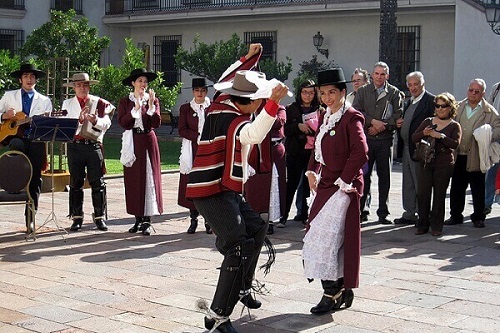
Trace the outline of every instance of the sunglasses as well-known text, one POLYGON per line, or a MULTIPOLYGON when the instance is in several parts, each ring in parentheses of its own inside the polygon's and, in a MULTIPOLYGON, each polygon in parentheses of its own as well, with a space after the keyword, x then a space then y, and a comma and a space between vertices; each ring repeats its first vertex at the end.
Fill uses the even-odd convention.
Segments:
POLYGON ((450 106, 446 104, 436 104, 434 105, 436 109, 442 108, 446 108, 450 106))
POLYGON ((481 94, 482 92, 481 90, 469 88, 468 91, 471 93, 477 94, 481 94))

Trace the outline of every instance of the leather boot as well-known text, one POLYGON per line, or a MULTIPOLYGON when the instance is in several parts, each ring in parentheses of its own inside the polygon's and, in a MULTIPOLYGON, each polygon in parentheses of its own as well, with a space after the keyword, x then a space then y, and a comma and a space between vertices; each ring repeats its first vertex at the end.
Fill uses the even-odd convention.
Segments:
POLYGON ((77 231, 81 229, 82 227, 83 220, 83 216, 73 216, 73 222, 70 228, 70 231, 77 231))
POLYGON ((240 302, 250 309, 257 309, 261 307, 262 303, 259 301, 253 298, 253 296, 249 290, 247 291, 241 291, 240 294, 240 302))
POLYGON ((151 219, 148 215, 143 218, 143 222, 139 229, 142 233, 142 235, 149 236, 151 233, 151 219))
POLYGON ((109 230, 105 222, 104 216, 95 216, 93 212, 92 217, 94 222, 98 230, 105 231, 109 230))
POLYGON ((344 290, 343 285, 343 278, 336 281, 322 280, 322 284, 324 291, 322 298, 318 304, 314 307, 310 309, 310 312, 314 314, 321 314, 329 312, 338 308, 337 305, 342 299, 344 290))
POLYGON ((131 233, 136 233, 139 229, 139 227, 142 223, 143 219, 144 218, 136 216, 135 218, 136 220, 135 224, 128 230, 130 234, 131 233))
MULTIPOLYGON (((216 329, 218 332, 225 333, 238 333, 234 327, 232 326, 231 322, 228 318, 227 320, 220 324, 216 329)), ((205 328, 209 330, 210 330, 214 327, 216 323, 216 319, 206 317, 204 318, 205 328)))
POLYGON ((196 218, 192 218, 191 221, 190 225, 187 231, 188 234, 194 234, 198 225, 198 220, 196 218))

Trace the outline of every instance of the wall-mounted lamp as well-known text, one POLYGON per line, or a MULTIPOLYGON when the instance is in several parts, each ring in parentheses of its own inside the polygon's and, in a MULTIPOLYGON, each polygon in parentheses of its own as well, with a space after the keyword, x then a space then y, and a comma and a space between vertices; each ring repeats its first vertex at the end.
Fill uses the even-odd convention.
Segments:
POLYGON ((492 30, 495 34, 500 35, 500 0, 474 0, 484 7, 486 19, 492 30))
POLYGON ((321 49, 322 43, 323 45, 324 38, 319 31, 318 31, 316 35, 313 36, 313 43, 319 53, 323 54, 327 59, 329 55, 329 50, 327 49, 321 49))

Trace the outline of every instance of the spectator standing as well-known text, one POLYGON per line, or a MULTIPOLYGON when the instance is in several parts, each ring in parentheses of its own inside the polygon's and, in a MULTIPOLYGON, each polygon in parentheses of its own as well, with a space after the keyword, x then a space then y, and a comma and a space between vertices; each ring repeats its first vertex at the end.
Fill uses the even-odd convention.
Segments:
MULTIPOLYGON (((484 212, 486 216, 491 213, 493 203, 495 199, 495 181, 498 169, 500 163, 494 163, 486 173, 485 180, 485 207, 484 212)), ((492 88, 488 101, 498 112, 500 107, 500 82, 497 82, 492 88)))
POLYGON ((121 99, 119 105, 118 123, 125 129, 122 151, 134 156, 131 163, 124 163, 124 178, 127 213, 135 216, 135 223, 129 230, 130 234, 139 231, 144 235, 151 235, 151 216, 161 214, 163 209, 160 154, 158 142, 154 129, 160 127, 161 121, 159 101, 155 96, 155 92, 151 89, 147 92, 148 83, 157 78, 157 74, 141 68, 133 70, 129 76, 122 81, 123 85, 132 87, 133 91, 128 96, 121 99))
POLYGON ((346 102, 347 101, 352 104, 356 95, 358 89, 363 86, 370 83, 370 77, 369 72, 365 70, 360 68, 356 68, 351 76, 351 79, 353 91, 347 94, 346 98, 346 102))
POLYGON ((401 144, 403 148, 402 167, 402 200, 404 212, 401 217, 394 220, 394 224, 416 224, 418 220, 418 208, 417 201, 418 185, 417 170, 420 163, 412 158, 415 151, 415 144, 412 140, 412 135, 425 118, 434 116, 434 95, 425 90, 425 80, 423 75, 419 70, 408 74, 406 78, 406 83, 411 96, 404 104, 404 108, 403 117, 398 120, 400 139, 397 145, 401 144))
POLYGON ((485 203, 485 174, 481 171, 480 164, 480 154, 478 144, 474 137, 473 132, 478 128, 486 124, 491 125, 491 140, 496 140, 500 139, 500 119, 497 112, 493 106, 485 100, 486 83, 483 79, 477 78, 470 82, 467 92, 467 98, 461 101, 458 107, 456 120, 460 123, 462 130, 462 137, 456 153, 458 153, 454 168, 451 182, 450 197, 450 218, 445 221, 445 225, 453 225, 463 223, 463 211, 465 207, 466 188, 470 185, 471 189, 474 211, 470 216, 475 228, 484 228, 485 215, 484 211, 485 203))
POLYGON ((392 148, 393 144, 394 132, 399 125, 397 121, 402 115, 404 96, 397 88, 388 82, 389 74, 389 68, 387 64, 383 62, 377 62, 374 67, 371 77, 372 83, 359 88, 354 101, 353 107, 363 113, 365 117, 365 122, 364 127, 369 149, 368 158, 368 166, 366 174, 364 176, 364 192, 361 201, 361 209, 360 213, 364 211, 367 196, 370 191, 371 181, 371 174, 375 163, 378 177, 379 203, 379 207, 377 211, 378 218, 378 222, 382 224, 391 224, 392 222, 386 218, 390 214, 388 208, 388 200, 391 178, 392 148))
POLYGON ((415 144, 423 140, 427 141, 434 140, 435 155, 433 160, 427 164, 421 161, 418 165, 419 169, 417 173, 418 184, 418 205, 419 219, 417 227, 416 235, 421 235, 427 233, 430 227, 433 236, 440 236, 443 228, 445 212, 445 204, 446 194, 455 161, 455 149, 459 146, 461 135, 461 128, 459 123, 453 120, 456 115, 457 104, 453 95, 445 92, 435 97, 435 116, 424 120, 412 135, 412 142, 415 144), (432 199, 432 210, 431 207, 431 197, 432 199))

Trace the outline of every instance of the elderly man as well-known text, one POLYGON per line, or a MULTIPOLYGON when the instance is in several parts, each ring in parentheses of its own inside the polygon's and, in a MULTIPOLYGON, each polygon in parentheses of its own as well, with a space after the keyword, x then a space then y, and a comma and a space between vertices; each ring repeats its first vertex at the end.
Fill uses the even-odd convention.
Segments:
POLYGON ((418 162, 412 158, 416 147, 411 138, 413 134, 424 119, 433 116, 434 110, 434 95, 426 91, 424 77, 421 72, 417 71, 408 74, 406 78, 407 86, 412 97, 405 102, 403 116, 397 123, 401 126, 399 131, 401 140, 397 142, 403 145, 403 159, 402 157, 403 176, 402 199, 404 211, 402 217, 394 220, 394 224, 415 224, 418 220, 417 197, 417 176, 418 162))
POLYGON ((352 106, 363 113, 365 117, 365 132, 369 149, 368 171, 364 176, 364 192, 361 201, 361 214, 363 214, 367 196, 370 192, 371 180, 371 175, 375 162, 379 181, 378 185, 379 193, 379 207, 377 211, 378 218, 378 222, 382 224, 391 224, 392 222, 386 218, 390 214, 388 210, 388 198, 390 186, 390 179, 392 156, 392 148, 395 129, 400 125, 397 121, 402 115, 404 96, 399 89, 388 83, 389 73, 389 68, 387 64, 383 62, 377 62, 374 67, 372 74, 372 83, 366 85, 359 88, 356 95, 352 106))
MULTIPOLYGON (((3 143, 8 143, 9 149, 21 151, 27 155, 33 167, 33 172, 29 188, 30 193, 34 201, 35 211, 37 210, 42 181, 41 176, 42 169, 46 161, 45 146, 43 142, 32 142, 29 136, 30 134, 29 121, 19 120, 23 118, 27 120, 35 115, 49 115, 52 111, 52 104, 49 98, 37 92, 35 89, 38 79, 44 77, 46 73, 37 69, 33 64, 22 64, 19 70, 10 73, 11 77, 18 79, 21 89, 6 92, 0 101, 0 125, 7 121, 12 121, 16 120, 16 124, 25 123, 26 125, 20 125, 16 136, 12 137, 2 138, 3 143)), ((28 234, 34 230, 34 216, 28 216, 30 211, 26 210, 26 225, 28 234)))
MULTIPOLYGON (((243 198, 243 189, 251 168, 257 172, 265 165, 270 172, 271 163, 270 156, 263 148, 264 154, 259 158, 258 144, 262 142, 274 124, 280 101, 288 93, 288 88, 279 82, 271 91, 260 94, 259 86, 269 86, 263 73, 242 70, 237 71, 232 82, 220 82, 213 87, 221 93, 210 106, 206 119, 186 191, 186 197, 193 200, 195 206, 217 236, 216 247, 224 257, 221 267, 215 294, 205 319, 205 328, 224 332, 237 333, 229 318, 238 300, 250 308, 259 308, 262 303, 252 298, 250 292, 260 252, 265 240, 268 224, 243 198), (264 109, 252 120, 254 112, 265 102, 264 109)), ((245 60, 261 53, 261 44, 251 44, 245 60)))
POLYGON ((67 112, 67 118, 79 118, 79 124, 72 142, 68 144, 68 162, 70 173, 69 208, 73 222, 69 230, 76 231, 82 229, 83 217, 83 187, 86 176, 91 187, 94 212, 92 215, 93 221, 99 230, 104 231, 108 230, 105 222, 106 212, 106 190, 103 178, 104 170, 104 160, 102 146, 103 136, 111 124, 111 117, 115 107, 105 100, 90 94, 90 85, 99 82, 89 79, 88 73, 77 73, 72 76, 71 81, 63 86, 74 88, 75 96, 63 102, 62 110, 67 112))
POLYGON ((485 217, 484 209, 485 205, 485 174, 481 171, 480 164, 480 154, 478 144, 473 135, 474 130, 486 124, 490 125, 492 130, 491 141, 500 139, 500 118, 494 107, 485 100, 486 83, 483 79, 477 78, 470 82, 467 92, 467 98, 460 102, 458 107, 456 120, 459 122, 462 128, 462 138, 457 150, 458 154, 452 177, 450 193, 450 213, 451 217, 445 221, 445 225, 462 224, 464 219, 463 212, 465 204, 466 189, 470 184, 474 210, 470 216, 475 228, 483 228, 485 217))

